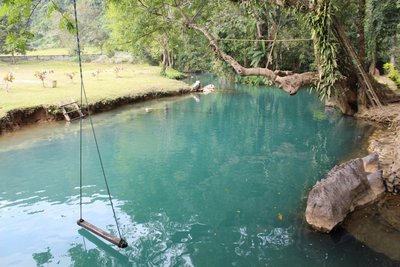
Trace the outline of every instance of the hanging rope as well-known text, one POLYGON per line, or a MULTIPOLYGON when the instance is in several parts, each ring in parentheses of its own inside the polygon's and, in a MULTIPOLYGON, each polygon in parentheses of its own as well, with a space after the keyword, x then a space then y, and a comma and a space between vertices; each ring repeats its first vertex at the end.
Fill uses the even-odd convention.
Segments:
POLYGON ((296 42, 307 41, 311 41, 314 39, 310 38, 302 38, 284 39, 276 39, 278 40, 272 39, 245 39, 227 38, 218 38, 217 41, 225 41, 244 42, 296 42))
MULTIPOLYGON (((90 123, 94 140, 95 142, 97 152, 99 161, 101 168, 107 191, 114 218, 118 233, 120 239, 126 243, 122 238, 120 229, 116 215, 108 183, 107 178, 105 171, 103 162, 100 151, 94 126, 89 108, 88 100, 87 97, 84 85, 81 55, 80 41, 79 36, 78 20, 76 4, 76 0, 73 1, 74 9, 75 25, 76 31, 77 51, 79 66, 81 86, 80 107, 82 112, 83 99, 85 99, 85 103, 87 108, 87 113, 90 123)), ((83 139, 82 130, 83 122, 83 118, 81 115, 80 120, 80 150, 79 148, 80 154, 80 221, 84 221, 82 217, 82 208, 83 204, 82 202, 83 194, 82 196, 83 177, 82 166, 83 168, 82 159, 82 149, 83 139)))

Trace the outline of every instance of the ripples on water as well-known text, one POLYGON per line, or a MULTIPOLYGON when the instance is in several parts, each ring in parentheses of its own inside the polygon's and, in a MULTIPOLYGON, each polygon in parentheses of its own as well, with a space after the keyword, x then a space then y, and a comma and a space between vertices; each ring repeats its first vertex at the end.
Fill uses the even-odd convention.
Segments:
MULTIPOLYGON (((316 97, 303 91, 293 98, 272 88, 235 87, 206 96, 198 95, 198 102, 190 96, 160 100, 124 108, 94 117, 116 211, 123 235, 130 245, 127 249, 122 250, 108 244, 77 226, 76 222, 79 217, 78 156, 79 142, 78 125, 58 123, 18 132, 0 139, 0 177, 2 186, 0 192, 0 266, 241 266, 378 266, 395 266, 394 262, 373 252, 345 234, 323 235, 310 231, 304 223, 303 215, 307 191, 330 168, 345 155, 353 151, 362 140, 368 127, 330 111, 325 111, 316 97), (144 112, 148 105, 152 112, 144 112)), ((89 129, 85 124, 84 139, 84 218, 97 226, 117 234, 89 129)))

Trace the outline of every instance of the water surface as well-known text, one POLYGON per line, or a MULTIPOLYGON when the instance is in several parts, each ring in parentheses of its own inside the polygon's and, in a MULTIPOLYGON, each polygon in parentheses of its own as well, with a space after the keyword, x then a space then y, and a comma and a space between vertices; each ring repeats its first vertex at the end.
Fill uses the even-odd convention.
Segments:
MULTIPOLYGON (((255 266, 378 266, 395 266, 394 262, 372 251, 346 234, 325 235, 314 233, 305 224, 303 216, 308 189, 336 163, 359 147, 369 127, 324 108, 316 96, 303 91, 291 97, 276 89, 222 85, 216 93, 158 100, 153 102, 125 107, 112 112, 93 116, 107 175, 123 237, 129 242, 128 249, 119 249, 79 228, 76 224, 79 214, 79 123, 68 124, 60 123, 36 127, 0 138, 0 266, 255 266)), ((90 130, 85 122, 83 135, 84 193, 83 217, 88 221, 115 234, 116 230, 90 130)))

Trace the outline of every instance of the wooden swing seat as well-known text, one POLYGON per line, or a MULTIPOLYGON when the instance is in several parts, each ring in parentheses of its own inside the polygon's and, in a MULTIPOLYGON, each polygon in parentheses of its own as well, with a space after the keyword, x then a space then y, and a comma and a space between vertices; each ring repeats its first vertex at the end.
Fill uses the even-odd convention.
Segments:
POLYGON ((126 241, 125 240, 111 235, 105 231, 97 227, 82 219, 81 219, 77 221, 77 223, 78 225, 95 234, 116 245, 121 248, 126 248, 128 245, 126 241))

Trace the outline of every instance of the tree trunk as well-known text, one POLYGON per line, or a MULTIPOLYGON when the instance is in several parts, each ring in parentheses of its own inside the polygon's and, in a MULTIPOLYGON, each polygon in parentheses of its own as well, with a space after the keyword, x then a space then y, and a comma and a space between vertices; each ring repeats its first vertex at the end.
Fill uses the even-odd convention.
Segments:
POLYGON ((365 16, 366 0, 359 0, 359 4, 358 17, 357 25, 358 45, 358 52, 362 66, 363 66, 365 70, 365 60, 364 62, 365 54, 365 33, 364 28, 365 16))
POLYGON ((11 51, 12 59, 12 63, 15 64, 16 62, 15 56, 15 52, 13 51, 11 51))
POLYGON ((375 52, 371 52, 374 54, 372 54, 372 58, 371 63, 369 67, 369 74, 373 75, 374 76, 378 75, 380 74, 376 67, 376 54, 375 52))
MULTIPOLYGON (((345 53, 347 58, 349 58, 351 64, 354 71, 357 76, 359 85, 359 91, 364 90, 366 95, 369 102, 372 106, 378 106, 378 107, 382 106, 381 102, 375 91, 374 87, 372 84, 372 79, 365 70, 362 65, 359 57, 351 44, 349 39, 343 30, 341 25, 336 18, 334 18, 332 28, 334 34, 339 42, 340 45, 343 49, 345 53)), ((363 100, 358 103, 367 102, 363 100)))
POLYGON ((392 38, 392 46, 390 50, 390 55, 391 71, 393 71, 396 67, 396 60, 397 42, 397 31, 395 31, 395 33, 392 38))

